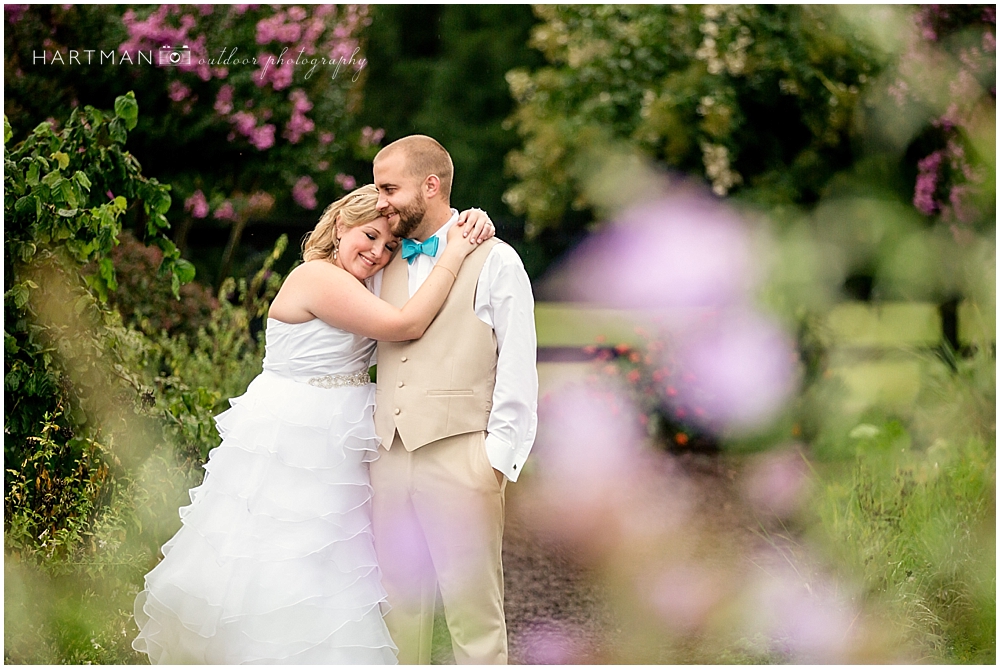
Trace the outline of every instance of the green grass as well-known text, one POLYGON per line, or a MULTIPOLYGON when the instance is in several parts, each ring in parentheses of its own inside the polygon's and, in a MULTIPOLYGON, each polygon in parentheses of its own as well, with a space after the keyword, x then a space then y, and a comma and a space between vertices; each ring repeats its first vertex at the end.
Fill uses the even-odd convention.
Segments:
POLYGON ((880 434, 859 447, 867 450, 857 458, 850 477, 827 486, 818 504, 829 557, 861 582, 867 598, 885 610, 926 661, 993 664, 995 660, 995 448, 975 439, 957 446, 942 444, 923 452, 908 448, 908 437, 898 424, 888 423, 880 434))

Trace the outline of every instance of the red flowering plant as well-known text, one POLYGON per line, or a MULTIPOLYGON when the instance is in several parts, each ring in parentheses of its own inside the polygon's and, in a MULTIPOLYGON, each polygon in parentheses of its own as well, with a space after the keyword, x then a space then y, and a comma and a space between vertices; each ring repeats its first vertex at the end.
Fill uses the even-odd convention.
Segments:
POLYGON ((624 343, 610 344, 604 336, 597 337, 595 344, 584 347, 583 351, 593 360, 595 371, 587 377, 590 384, 601 385, 609 378, 617 380, 635 409, 636 419, 652 440, 667 450, 713 452, 718 450, 718 443, 705 427, 711 418, 700 400, 704 392, 696 386, 696 376, 684 369, 670 349, 666 337, 637 327, 635 331, 642 341, 637 344, 624 343))

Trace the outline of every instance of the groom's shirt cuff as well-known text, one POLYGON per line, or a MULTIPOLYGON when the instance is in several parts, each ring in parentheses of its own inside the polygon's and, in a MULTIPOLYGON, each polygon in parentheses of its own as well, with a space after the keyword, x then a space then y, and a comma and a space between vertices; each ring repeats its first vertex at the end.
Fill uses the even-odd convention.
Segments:
POLYGON ((511 481, 516 481, 522 469, 527 458, 527 453, 517 454, 512 446, 493 434, 487 434, 485 442, 488 459, 492 467, 502 473, 511 481))

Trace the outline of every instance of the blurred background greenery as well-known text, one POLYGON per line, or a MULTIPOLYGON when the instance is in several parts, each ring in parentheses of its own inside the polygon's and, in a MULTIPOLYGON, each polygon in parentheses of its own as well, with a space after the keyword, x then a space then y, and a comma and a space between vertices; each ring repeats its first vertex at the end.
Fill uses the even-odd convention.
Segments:
MULTIPOLYGON (((763 277, 754 299, 796 337, 802 382, 781 416, 752 434, 720 435, 715 446, 738 463, 794 441, 810 461, 811 494, 801 509, 768 532, 822 555, 828 571, 857 584, 857 603, 882 635, 850 660, 993 663, 995 654, 995 15, 993 6, 499 6, 495 5, 249 6, 5 5, 5 661, 16 663, 133 663, 131 601, 177 523, 176 512, 217 438, 212 418, 254 378, 263 353, 260 325, 267 303, 298 255, 292 250, 328 202, 371 178, 370 161, 381 145, 415 131, 435 136, 456 162, 455 207, 484 207, 523 258, 537 296, 543 390, 577 377, 587 363, 549 363, 573 348, 639 343, 631 327, 644 318, 587 305, 546 304, 559 295, 558 271, 566 254, 630 205, 694 181, 741 214, 752 233, 763 277), (270 67, 206 62, 236 48, 240 57, 278 56, 285 47, 344 65, 270 67), (188 44, 191 66, 137 65, 138 53, 188 44)), ((709 633, 664 646, 655 625, 631 640, 660 650, 603 655, 602 661, 794 661, 800 657, 709 633)), ((672 428, 650 436, 650 448, 679 448, 672 428)))

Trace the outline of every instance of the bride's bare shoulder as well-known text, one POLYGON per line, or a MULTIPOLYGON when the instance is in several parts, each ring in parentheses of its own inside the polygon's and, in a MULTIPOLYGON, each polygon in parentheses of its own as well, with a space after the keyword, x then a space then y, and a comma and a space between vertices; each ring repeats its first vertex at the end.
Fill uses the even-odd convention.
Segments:
POLYGON ((289 273, 287 278, 301 278, 322 276, 337 277, 345 272, 340 268, 325 260, 310 260, 299 264, 289 273))
POLYGON ((339 293, 345 290, 351 291, 358 282, 345 270, 325 260, 310 260, 302 263, 293 269, 286 277, 283 286, 288 286, 288 290, 297 293, 304 292, 311 295, 322 294, 330 295, 331 291, 339 293))

